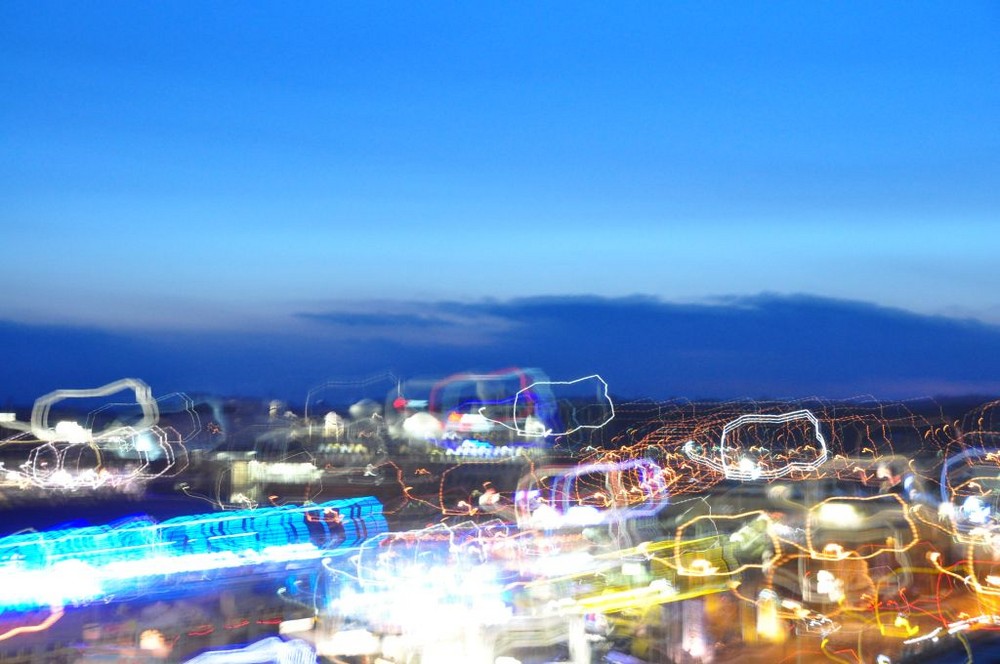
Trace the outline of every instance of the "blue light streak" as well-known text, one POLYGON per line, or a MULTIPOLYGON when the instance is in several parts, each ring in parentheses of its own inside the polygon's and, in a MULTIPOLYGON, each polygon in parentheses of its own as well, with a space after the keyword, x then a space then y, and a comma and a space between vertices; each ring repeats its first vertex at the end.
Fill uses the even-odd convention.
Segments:
POLYGON ((388 529, 380 501, 372 497, 335 500, 311 506, 286 506, 172 518, 158 524, 145 517, 118 524, 16 534, 0 539, 0 612, 34 610, 49 606, 81 605, 100 600, 118 599, 178 584, 215 579, 221 570, 315 560, 336 550, 351 548, 388 529))

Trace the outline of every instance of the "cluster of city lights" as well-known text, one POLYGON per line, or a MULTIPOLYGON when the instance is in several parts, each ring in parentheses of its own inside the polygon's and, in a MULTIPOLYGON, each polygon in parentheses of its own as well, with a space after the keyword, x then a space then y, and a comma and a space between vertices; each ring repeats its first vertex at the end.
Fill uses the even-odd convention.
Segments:
MULTIPOLYGON (((429 662, 480 661, 513 664, 533 650, 548 652, 552 661, 590 662, 615 649, 638 661, 711 661, 715 647, 766 648, 803 660, 890 664, 949 645, 966 649, 972 662, 976 639, 1000 629, 1000 447, 1000 404, 986 404, 960 420, 904 405, 733 403, 612 406, 599 376, 561 383, 516 370, 492 374, 465 374, 437 383, 425 403, 399 398, 400 411, 454 400, 474 422, 520 436, 535 435, 526 418, 540 415, 560 388, 592 381, 600 395, 593 420, 542 431, 542 436, 586 436, 561 464, 546 458, 545 449, 466 438, 425 448, 417 466, 384 453, 377 458, 335 426, 318 438, 318 445, 339 446, 360 458, 358 467, 339 468, 321 455, 271 460, 249 456, 241 462, 244 485, 235 485, 224 511, 155 522, 145 516, 104 526, 17 533, 0 539, 0 616, 35 615, 36 622, 5 629, 0 640, 45 630, 74 608, 155 595, 181 597, 207 582, 234 589, 249 573, 270 578, 277 597, 308 617, 276 621, 284 638, 201 654, 194 661, 313 661, 316 657, 429 662), (261 486, 303 487, 305 492, 345 476, 399 499, 391 511, 373 496, 277 506, 284 496, 262 500, 261 486), (640 423, 601 441, 592 438, 617 413, 640 423), (412 512, 424 527, 390 529, 386 516, 403 525, 412 512), (461 400, 472 387, 481 392, 470 403, 461 400), (476 482, 504 474, 518 480, 476 482), (628 408, 650 408, 644 420, 628 408), (490 401, 501 389, 514 394, 490 401)), ((81 481, 116 482, 100 459, 114 451, 132 454, 132 482, 180 467, 188 437, 156 422, 156 402, 135 382, 111 385, 133 389, 144 406, 139 420, 94 433, 94 425, 47 424, 49 399, 43 401, 29 434, 38 438, 25 464, 11 474, 36 487, 69 489, 81 481)))

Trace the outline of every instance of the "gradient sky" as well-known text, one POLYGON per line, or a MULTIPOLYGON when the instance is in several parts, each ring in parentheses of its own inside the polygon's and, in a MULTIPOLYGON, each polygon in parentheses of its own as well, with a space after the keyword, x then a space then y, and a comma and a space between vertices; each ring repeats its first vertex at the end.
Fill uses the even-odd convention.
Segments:
POLYGON ((0 316, 12 321, 85 324, 106 328, 231 328, 250 324, 279 325, 292 313, 369 300, 428 302, 580 294, 614 297, 639 293, 681 303, 760 293, 804 293, 1000 323, 1000 9, 992 2, 582 3, 54 3, 0 2, 0 225, 2 229, 0 316))
POLYGON ((298 398, 325 379, 391 370, 404 377, 520 365, 540 367, 556 380, 601 372, 619 394, 692 397, 1000 394, 1000 9, 996 3, 743 2, 721 3, 54 3, 0 2, 0 398, 24 402, 57 387, 91 387, 126 376, 143 378, 159 393, 176 390, 298 398))

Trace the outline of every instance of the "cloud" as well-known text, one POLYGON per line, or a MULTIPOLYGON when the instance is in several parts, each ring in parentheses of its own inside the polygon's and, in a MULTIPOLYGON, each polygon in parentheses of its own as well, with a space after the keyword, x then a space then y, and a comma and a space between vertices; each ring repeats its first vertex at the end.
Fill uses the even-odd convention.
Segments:
POLYGON ((886 399, 951 394, 1000 394, 1000 327, 969 320, 920 315, 865 303, 798 295, 763 294, 751 297, 726 297, 700 303, 671 303, 652 298, 546 297, 466 303, 347 303, 299 313, 293 319, 308 325, 254 329, 238 333, 229 331, 156 333, 0 323, 0 361, 6 381, 0 387, 0 396, 29 399, 59 387, 90 387, 128 375, 145 379, 157 394, 179 390, 301 399, 308 389, 333 378, 365 376, 389 369, 401 377, 442 376, 465 370, 489 370, 512 365, 541 367, 553 380, 566 380, 598 372, 608 381, 613 395, 656 398, 821 397, 840 398, 869 394, 886 399))
POLYGON ((297 312, 295 318, 321 325, 325 328, 326 335, 353 341, 369 341, 376 339, 414 345, 476 345, 505 333, 519 323, 501 315, 491 314, 481 306, 447 302, 427 303, 377 301, 373 302, 342 302, 335 308, 314 312, 297 312))
POLYGON ((340 325, 348 327, 359 327, 370 328, 389 327, 393 328, 402 327, 414 327, 424 329, 435 326, 449 323, 435 316, 423 316, 410 314, 390 313, 379 314, 377 313, 330 312, 326 313, 302 313, 297 315, 305 319, 332 325, 340 325))

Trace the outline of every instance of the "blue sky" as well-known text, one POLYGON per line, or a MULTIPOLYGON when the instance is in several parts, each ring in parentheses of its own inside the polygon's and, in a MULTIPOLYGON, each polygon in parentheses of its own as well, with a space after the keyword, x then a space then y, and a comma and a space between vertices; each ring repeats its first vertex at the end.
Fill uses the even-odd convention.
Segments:
POLYGON ((667 303, 711 303, 766 293, 799 294, 1000 323, 1000 15, 996 3, 742 2, 692 3, 58 3, 27 1, 0 3, 0 214, 4 251, 0 266, 0 317, 11 322, 153 332, 261 329, 323 336, 309 312, 407 314, 445 302, 472 304, 539 296, 649 296, 667 303))

